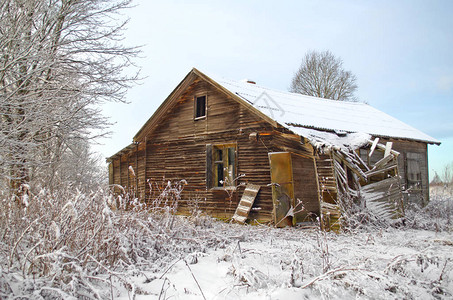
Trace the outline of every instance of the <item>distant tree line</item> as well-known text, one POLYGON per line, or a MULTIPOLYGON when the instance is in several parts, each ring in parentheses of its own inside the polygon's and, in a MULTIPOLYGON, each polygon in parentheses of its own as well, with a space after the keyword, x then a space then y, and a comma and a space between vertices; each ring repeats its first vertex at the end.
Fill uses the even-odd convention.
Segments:
POLYGON ((436 171, 435 173, 432 180, 430 184, 433 185, 448 185, 453 184, 453 162, 450 162, 444 166, 443 170, 442 170, 440 176, 436 171))

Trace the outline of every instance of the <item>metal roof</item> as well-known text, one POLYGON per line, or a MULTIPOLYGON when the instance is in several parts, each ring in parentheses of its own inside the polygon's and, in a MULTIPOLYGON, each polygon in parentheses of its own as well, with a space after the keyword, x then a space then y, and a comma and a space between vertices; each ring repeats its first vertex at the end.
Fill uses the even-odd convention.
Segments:
POLYGON ((252 105, 258 110, 282 125, 293 131, 298 127, 301 127, 340 132, 361 132, 375 136, 393 138, 407 139, 436 144, 441 144, 438 140, 407 124, 365 103, 340 101, 326 99, 270 89, 259 85, 242 81, 236 81, 214 76, 206 75, 211 79, 238 97, 252 105))

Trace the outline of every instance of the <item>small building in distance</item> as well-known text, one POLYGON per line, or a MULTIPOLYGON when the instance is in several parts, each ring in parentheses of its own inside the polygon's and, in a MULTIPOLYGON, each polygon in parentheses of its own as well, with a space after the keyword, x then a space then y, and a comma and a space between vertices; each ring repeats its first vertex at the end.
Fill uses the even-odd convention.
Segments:
POLYGON ((437 140, 410 126, 364 103, 336 101, 269 89, 249 81, 234 81, 207 75, 194 68, 186 76, 137 133, 131 144, 109 158, 109 181, 113 186, 120 185, 144 202, 151 203, 160 192, 154 185, 163 182, 185 180, 185 186, 176 208, 180 214, 189 214, 194 207, 218 218, 228 219, 240 215, 241 222, 247 219, 263 222, 272 221, 276 226, 293 224, 329 214, 329 226, 339 218, 332 217, 348 202, 340 203, 343 199, 355 199, 359 197, 366 199, 367 207, 379 213, 390 210, 402 212, 404 206, 399 202, 404 196, 404 202, 412 201, 424 206, 429 198, 427 144, 441 144, 437 140), (252 191, 244 193, 247 185, 253 186, 252 191), (240 206, 241 197, 246 199, 240 206))

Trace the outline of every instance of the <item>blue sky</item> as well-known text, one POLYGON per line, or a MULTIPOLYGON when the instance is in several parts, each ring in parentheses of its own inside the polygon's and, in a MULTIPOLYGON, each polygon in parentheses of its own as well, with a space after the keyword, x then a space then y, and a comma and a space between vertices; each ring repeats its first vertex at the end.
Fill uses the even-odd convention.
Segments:
POLYGON ((129 104, 108 104, 103 107, 105 113, 114 123, 111 138, 100 140, 102 144, 94 148, 105 156, 110 156, 131 142, 132 138, 160 104, 193 67, 232 79, 252 79, 261 85, 286 91, 305 53, 309 50, 328 50, 343 59, 345 69, 352 71, 358 78, 358 98, 424 132, 441 141, 442 146, 429 146, 430 175, 434 174, 433 170, 441 171, 445 164, 453 161, 453 1, 278 1, 178 1, 155 1, 135 0, 137 6, 124 12, 130 19, 125 42, 129 45, 143 45, 142 58, 136 60, 146 78, 141 83, 130 90, 127 97, 129 104))

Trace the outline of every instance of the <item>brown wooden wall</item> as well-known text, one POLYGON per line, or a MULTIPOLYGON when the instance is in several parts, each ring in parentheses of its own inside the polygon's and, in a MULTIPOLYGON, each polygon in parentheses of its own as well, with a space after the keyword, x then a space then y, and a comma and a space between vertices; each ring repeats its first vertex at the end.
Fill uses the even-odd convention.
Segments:
POLYGON ((127 186, 129 191, 137 191, 137 195, 144 195, 149 204, 159 193, 158 186, 162 187, 169 180, 173 181, 187 180, 178 209, 179 213, 189 213, 195 202, 200 209, 213 216, 221 218, 230 218, 233 214, 244 189, 241 185, 248 182, 261 185, 261 189, 253 207, 259 209, 251 212, 250 218, 262 221, 270 221, 272 217, 272 197, 270 183, 268 152, 273 151, 274 128, 262 119, 253 114, 245 107, 230 99, 223 93, 205 81, 195 80, 179 98, 176 105, 166 114, 160 125, 153 129, 139 144, 123 154, 113 157, 113 179, 115 184, 127 186), (224 189, 206 187, 206 144, 237 144, 237 174, 246 174, 237 183, 239 187, 231 196, 224 189), (194 121, 194 97, 207 95, 207 118, 194 121), (266 132, 257 140, 250 140, 249 135, 254 132, 266 132), (129 166, 133 166, 136 178, 129 169, 129 166), (154 187, 151 191, 149 183, 154 187))
POLYGON ((408 180, 407 175, 408 167, 408 158, 412 154, 416 154, 420 169, 421 173, 421 186, 419 190, 415 189, 410 191, 406 200, 407 201, 413 202, 417 203, 421 205, 426 205, 429 200, 429 176, 427 144, 426 143, 406 141, 400 140, 390 140, 393 144, 393 149, 399 152, 401 154, 398 158, 399 172, 402 179, 402 184, 407 187, 408 180))
MULTIPOLYGON (((189 215, 195 207, 214 217, 223 218, 231 218, 244 191, 244 183, 260 184, 261 188, 249 217, 262 222, 271 221, 273 208, 270 172, 268 152, 284 151, 292 153, 295 198, 301 200, 308 211, 319 214, 318 188, 315 164, 313 157, 313 147, 308 143, 301 144, 301 138, 282 128, 276 128, 246 108, 206 81, 196 79, 178 98, 175 105, 165 113, 156 127, 147 131, 136 144, 132 144, 113 157, 109 171, 110 182, 125 187, 126 191, 152 204, 166 186, 168 181, 175 183, 183 180, 187 182, 178 204, 178 212, 189 215), (207 145, 220 145, 223 144, 236 144, 236 175, 246 174, 236 182, 238 187, 234 193, 229 193, 223 189, 207 187, 206 168, 207 145), (194 98, 198 96, 207 96, 207 115, 205 119, 194 120, 194 98)), ((428 184, 427 144, 396 140, 391 140, 396 151, 400 152, 399 166, 402 183, 406 184, 407 157, 412 153, 419 155, 422 175, 422 184, 420 192, 411 195, 411 202, 424 197, 423 204, 429 199, 428 184)), ((116 186, 115 192, 122 191, 116 186)), ((380 157, 371 157, 377 161, 380 157)), ((387 142, 381 139, 381 143, 387 142)))
POLYGON ((294 186, 294 194, 297 206, 298 200, 302 201, 303 209, 301 212, 302 207, 296 207, 296 211, 301 211, 297 216, 297 220, 312 221, 314 218, 312 214, 319 216, 320 204, 318 198, 318 184, 316 178, 315 163, 313 158, 309 158, 293 153, 291 157, 292 163, 294 186))
MULTIPOLYGON (((392 148, 401 154, 398 157, 398 168, 402 186, 406 189, 413 181, 409 180, 408 175, 408 171, 411 163, 414 164, 414 160, 416 160, 416 168, 420 170, 420 185, 416 188, 411 188, 407 195, 405 192, 405 202, 413 202, 423 206, 427 204, 429 200, 429 194, 428 155, 427 150, 428 148, 426 143, 412 141, 380 138, 380 143, 385 145, 388 141, 393 143, 392 148)), ((384 152, 380 151, 374 151, 372 156, 368 162, 371 165, 383 158, 384 152)), ((364 152, 361 158, 366 161, 368 155, 364 152)))
MULTIPOLYGON (((164 114, 160 124, 148 132, 136 145, 132 145, 113 158, 110 176, 115 184, 123 185, 128 192, 132 192, 149 203, 155 199, 169 180, 173 182, 185 180, 187 184, 179 202, 179 212, 189 214, 195 204, 202 210, 213 216, 221 218, 230 218, 233 214, 244 189, 243 184, 248 182, 260 185, 261 189, 253 207, 259 209, 251 211, 250 218, 265 221, 272 220, 272 196, 268 152, 286 151, 292 153, 294 183, 295 187, 295 197, 303 201, 308 211, 318 214, 319 210, 317 178, 313 158, 313 148, 309 143, 301 144, 301 138, 282 128, 276 128, 253 113, 244 106, 231 99, 224 93, 204 80, 196 79, 176 101, 176 105, 164 114), (232 195, 220 188, 208 188, 206 181, 206 145, 237 144, 237 175, 246 174, 237 182, 238 188, 232 195), (206 119, 194 120, 194 100, 195 96, 207 96, 207 115, 206 119), (258 133, 258 138, 250 137, 251 133, 258 133)), ((425 204, 429 198, 428 187, 427 145, 423 143, 395 140, 390 140, 393 144, 393 149, 401 153, 399 160, 399 169, 403 184, 407 184, 407 157, 415 153, 420 158, 419 163, 422 176, 420 191, 410 194, 409 200, 425 204)), ((377 151, 370 161, 375 162, 381 158, 377 151)), ((385 144, 388 140, 380 139, 380 143, 385 144)))

